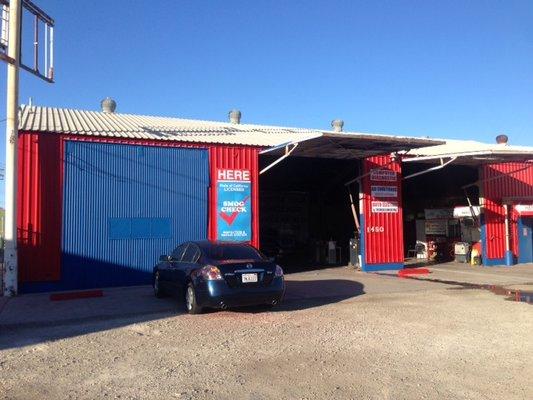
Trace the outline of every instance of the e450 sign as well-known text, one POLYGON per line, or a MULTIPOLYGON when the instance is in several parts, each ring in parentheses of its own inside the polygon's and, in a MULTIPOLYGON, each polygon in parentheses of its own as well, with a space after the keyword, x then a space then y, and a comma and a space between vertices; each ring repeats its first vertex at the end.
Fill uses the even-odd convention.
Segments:
POLYGON ((369 233, 384 233, 385 229, 384 226, 370 226, 366 228, 366 231, 369 233))

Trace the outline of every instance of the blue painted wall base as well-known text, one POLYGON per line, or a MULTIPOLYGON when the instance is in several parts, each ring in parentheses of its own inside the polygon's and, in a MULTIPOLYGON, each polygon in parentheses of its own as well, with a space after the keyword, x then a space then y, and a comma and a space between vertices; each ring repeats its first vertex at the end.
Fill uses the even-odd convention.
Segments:
POLYGON ((404 264, 402 263, 398 263, 376 264, 370 264, 362 263, 362 271, 367 272, 381 271, 388 270, 400 270, 404 268, 404 264))
POLYGON ((489 267, 494 266, 501 266, 505 265, 505 260, 504 258, 496 259, 491 259, 486 258, 482 259, 482 265, 485 266, 489 267))
POLYGON ((510 251, 506 251, 505 256, 505 265, 508 266, 512 266, 514 263, 514 257, 512 252, 510 251))

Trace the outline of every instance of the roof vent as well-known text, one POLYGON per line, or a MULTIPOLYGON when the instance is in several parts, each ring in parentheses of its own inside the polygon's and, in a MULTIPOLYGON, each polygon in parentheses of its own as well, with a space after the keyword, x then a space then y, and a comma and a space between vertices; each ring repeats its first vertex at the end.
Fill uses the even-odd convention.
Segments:
POLYGON ((333 127, 333 131, 336 132, 341 132, 343 131, 344 121, 339 119, 336 119, 331 122, 331 126, 333 127))
POLYGON ((503 134, 496 136, 496 143, 502 145, 507 145, 508 143, 508 136, 504 134, 503 134))
POLYGON ((114 113, 116 109, 116 101, 109 97, 106 97, 105 99, 101 101, 101 108, 102 112, 107 113, 114 113))
POLYGON ((233 124, 240 124, 241 118, 241 111, 237 110, 238 109, 233 109, 228 113, 229 117, 229 122, 233 124))

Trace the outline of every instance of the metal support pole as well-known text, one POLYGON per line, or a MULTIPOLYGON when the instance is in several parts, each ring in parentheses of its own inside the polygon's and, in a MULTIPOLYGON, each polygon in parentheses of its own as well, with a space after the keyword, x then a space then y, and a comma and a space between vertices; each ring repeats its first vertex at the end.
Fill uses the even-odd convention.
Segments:
POLYGON ((505 266, 509 266, 513 265, 513 254, 510 248, 510 233, 509 212, 509 208, 507 204, 504 204, 503 207, 504 207, 505 217, 504 223, 505 235, 505 266))
POLYGON ((354 220, 355 225, 358 237, 360 237, 360 228, 359 221, 356 210, 352 193, 349 187, 347 187, 348 189, 349 198, 350 202, 351 209, 354 220))
POLYGON ((49 43, 48 45, 49 37, 49 28, 48 24, 45 24, 44 27, 44 75, 48 76, 48 51, 49 43))
POLYGON ((52 80, 54 79, 54 27, 50 25, 50 47, 49 62, 49 66, 48 73, 47 77, 52 80))
POLYGON ((453 157, 448 160, 448 161, 444 162, 444 161, 441 157, 440 161, 440 165, 418 172, 408 175, 403 177, 403 180, 405 180, 421 175, 437 170, 439 170, 445 167, 456 160, 457 158, 458 157, 453 157))
MULTIPOLYGON (((39 19, 37 15, 35 15, 34 20, 34 68, 38 73, 39 69, 39 19)), ((46 69, 45 72, 46 74, 46 69)))
POLYGON ((293 152, 298 145, 298 143, 294 143, 292 148, 289 149, 289 148, 288 144, 285 148, 285 154, 283 155, 267 166, 260 171, 259 174, 262 174, 267 171, 274 166, 285 159, 286 158, 293 152))
POLYGON ((6 142, 5 196, 5 241, 4 264, 4 296, 13 296, 17 294, 18 288, 17 243, 17 205, 16 201, 17 187, 17 153, 18 131, 18 101, 19 79, 20 47, 21 5, 21 0, 11 0, 9 10, 9 33, 8 56, 16 61, 12 64, 7 64, 7 89, 6 142))

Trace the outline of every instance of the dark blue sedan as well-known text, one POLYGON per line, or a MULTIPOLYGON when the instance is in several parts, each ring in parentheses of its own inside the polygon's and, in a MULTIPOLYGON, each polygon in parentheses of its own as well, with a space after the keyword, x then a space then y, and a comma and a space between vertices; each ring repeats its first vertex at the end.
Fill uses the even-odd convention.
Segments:
POLYGON ((160 262, 154 267, 153 276, 154 293, 158 298, 168 294, 179 293, 184 295, 187 311, 192 314, 201 313, 205 308, 224 309, 231 307, 258 305, 266 305, 273 306, 281 303, 285 289, 283 273, 282 268, 274 262, 268 259, 259 251, 249 244, 229 242, 196 241, 181 244, 169 255, 160 256, 160 262))

